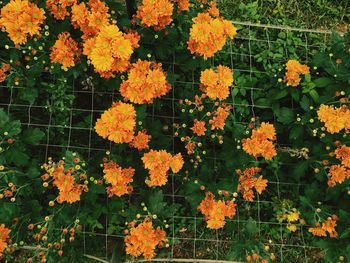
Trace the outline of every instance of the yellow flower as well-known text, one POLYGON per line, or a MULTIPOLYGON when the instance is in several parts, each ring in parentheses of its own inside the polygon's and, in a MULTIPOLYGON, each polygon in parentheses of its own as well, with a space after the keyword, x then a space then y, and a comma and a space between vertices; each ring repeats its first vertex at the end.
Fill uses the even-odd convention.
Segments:
POLYGON ((295 224, 291 224, 287 226, 287 229, 291 232, 295 232, 297 230, 297 226, 295 224))
POLYGON ((289 222, 294 222, 300 219, 299 218, 300 215, 298 211, 294 211, 296 212, 289 213, 287 216, 288 223, 289 222))

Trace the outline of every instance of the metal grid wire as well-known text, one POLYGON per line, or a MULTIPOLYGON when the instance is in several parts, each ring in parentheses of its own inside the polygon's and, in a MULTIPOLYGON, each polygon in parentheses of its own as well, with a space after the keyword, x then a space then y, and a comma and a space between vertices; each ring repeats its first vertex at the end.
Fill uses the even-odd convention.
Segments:
MULTIPOLYGON (((94 125, 97 118, 114 101, 116 92, 97 90, 93 86, 88 89, 77 89, 73 82, 72 89, 67 92, 75 96, 76 100, 69 109, 69 117, 65 123, 56 123, 54 114, 47 105, 40 104, 24 104, 16 101, 13 95, 15 90, 26 87, 12 87, 7 97, 1 97, 0 106, 7 107, 7 112, 20 119, 23 126, 44 128, 46 132, 46 141, 38 146, 44 148, 46 158, 65 149, 86 153, 89 160, 93 153, 111 151, 112 143, 98 137, 94 131, 94 125), (64 136, 67 145, 57 144, 55 138, 59 136, 64 136), (102 105, 96 104, 96 99, 100 100, 102 95, 106 104, 102 105), (81 124, 87 122, 88 126, 81 124)), ((255 67, 257 54, 265 50, 274 51, 275 44, 279 42, 277 38, 279 33, 292 34, 303 40, 294 47, 306 63, 313 52, 324 48, 332 32, 267 25, 255 24, 245 22, 234 22, 240 29, 238 36, 228 46, 222 53, 229 57, 229 66, 234 70, 248 75, 251 81, 255 74, 268 74, 264 70, 255 67), (319 40, 322 36, 323 42, 314 43, 315 35, 319 40), (243 61, 241 64, 236 61, 243 61)), ((221 239, 226 229, 213 232, 211 237, 203 236, 202 228, 204 219, 202 216, 195 216, 181 217, 174 214, 172 228, 168 230, 168 240, 173 241, 168 254, 169 261, 180 262, 227 262, 221 250, 226 248, 234 240, 221 239), (174 228, 176 221, 192 226, 194 231, 185 235, 179 235, 174 228), (186 255, 186 259, 178 259, 181 254, 186 255)), ((257 206, 257 213, 249 215, 255 219, 259 230, 258 237, 264 237, 263 226, 279 229, 280 238, 269 243, 278 258, 278 262, 292 262, 291 258, 285 258, 286 251, 291 249, 301 251, 305 256, 305 263, 308 259, 308 251, 314 248, 305 242, 303 227, 300 228, 300 237, 301 243, 294 243, 282 234, 287 223, 266 222, 261 219, 264 208, 272 206, 272 200, 258 195, 254 202, 257 206)), ((90 258, 104 262, 110 258, 110 251, 114 247, 109 240, 122 240, 123 236, 97 232, 90 232, 84 229, 83 244, 84 254, 88 254, 90 258), (87 251, 87 244, 91 238, 99 238, 104 244, 103 255, 87 251)), ((179 120, 175 110, 177 98, 175 90, 180 86, 188 84, 195 88, 199 84, 193 75, 192 81, 173 81, 171 93, 159 100, 171 101, 172 111, 170 116, 157 112, 153 109, 152 119, 164 119, 173 124, 179 120)), ((251 117, 255 117, 257 110, 269 110, 269 107, 255 103, 253 93, 264 88, 249 86, 238 88, 246 90, 249 103, 240 105, 233 98, 231 103, 237 108, 242 107, 249 107, 251 117)), ((268 181, 276 196, 282 199, 281 192, 290 192, 293 188, 297 193, 302 185, 290 182, 283 182, 283 178, 277 177, 268 181)), ((238 231, 232 235, 239 240, 241 236, 240 229, 241 225, 249 221, 242 206, 232 221, 237 224, 238 231)), ((186 197, 176 194, 174 175, 170 176, 171 192, 165 195, 170 198, 173 204, 186 197)), ((174 74, 177 64, 175 55, 172 62, 165 62, 174 74)), ((215 151, 213 156, 204 156, 203 158, 215 162, 220 160, 215 151)), ((281 58, 281 66, 289 57, 288 50, 285 48, 285 57, 281 58)), ((171 149, 174 153, 175 142, 174 137, 171 149)), ((152 261, 164 262, 164 259, 156 259, 152 261)), ((108 226, 108 217, 106 217, 105 225, 108 226)), ((213 65, 220 63, 214 59, 213 65)), ((108 206, 108 198, 106 198, 106 206, 108 206)))

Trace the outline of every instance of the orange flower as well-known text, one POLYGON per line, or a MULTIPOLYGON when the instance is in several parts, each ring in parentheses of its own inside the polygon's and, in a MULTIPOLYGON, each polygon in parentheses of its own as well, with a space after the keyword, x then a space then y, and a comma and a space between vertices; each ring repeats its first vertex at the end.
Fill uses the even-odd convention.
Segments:
POLYGON ((343 164, 346 168, 350 168, 350 147, 348 147, 344 145, 341 146, 341 147, 335 150, 336 159, 337 158, 342 160, 342 166, 343 164))
POLYGON ((71 204, 80 200, 80 197, 82 193, 82 188, 80 185, 76 185, 76 184, 68 191, 60 191, 60 193, 57 199, 57 202, 60 203, 66 202, 71 204))
POLYGON ((57 202, 60 203, 67 202, 71 204, 80 200, 80 197, 83 191, 88 192, 88 187, 83 184, 78 184, 76 180, 80 180, 80 171, 74 174, 75 170, 74 166, 70 167, 61 159, 57 164, 53 162, 50 158, 48 164, 43 164, 42 168, 46 170, 46 174, 42 176, 43 181, 47 181, 49 177, 52 177, 52 182, 53 186, 59 190, 59 194, 57 198, 57 202))
POLYGON ((208 122, 212 125, 211 130, 219 129, 223 130, 225 125, 225 122, 229 114, 229 109, 230 111, 231 107, 227 107, 223 108, 224 107, 220 107, 214 112, 214 116, 213 119, 208 122))
POLYGON ((332 134, 340 132, 343 129, 347 130, 350 129, 350 110, 345 105, 341 107, 337 108, 333 106, 330 106, 322 104, 317 112, 318 117, 320 121, 324 123, 324 125, 328 132, 332 134))
POLYGON ((233 83, 233 73, 231 69, 225 66, 219 65, 216 72, 212 69, 207 69, 201 72, 201 78, 200 76, 201 85, 203 89, 207 96, 213 100, 217 99, 222 100, 226 99, 229 95, 229 88, 233 83))
POLYGON ((205 127, 205 122, 203 121, 198 121, 196 118, 194 121, 194 125, 191 129, 196 135, 201 136, 205 135, 205 131, 207 130, 205 127))
POLYGON ((97 121, 95 127, 96 131, 101 137, 106 138, 116 143, 128 143, 132 141, 134 137, 133 135, 136 124, 136 112, 134 108, 131 104, 120 102, 115 102, 111 108, 105 111, 97 121))
POLYGON ((130 144, 131 147, 135 148, 140 151, 141 150, 147 149, 150 146, 148 146, 150 139, 151 136, 147 134, 147 131, 145 130, 141 130, 143 131, 139 131, 137 135, 133 138, 133 140, 130 144))
POLYGON ((336 220, 337 222, 338 218, 336 215, 331 216, 333 217, 328 217, 327 220, 322 223, 322 225, 321 226, 320 222, 317 222, 315 227, 309 228, 309 230, 307 230, 315 236, 326 237, 328 232, 330 237, 333 238, 337 237, 338 235, 335 229, 335 228, 337 225, 336 220))
POLYGON ((337 233, 335 229, 337 225, 336 221, 338 220, 337 216, 333 215, 332 217, 328 217, 326 221, 324 223, 323 221, 322 228, 327 232, 328 232, 331 238, 337 237, 338 234, 337 233))
POLYGON ((326 237, 327 235, 325 230, 321 227, 319 223, 318 224, 317 222, 316 227, 309 228, 308 230, 311 234, 312 232, 312 235, 322 237, 326 237))
POLYGON ((131 30, 129 29, 125 35, 124 33, 124 37, 129 40, 130 40, 131 44, 133 48, 138 48, 139 46, 139 42, 141 37, 139 33, 135 30, 131 30))
POLYGON ((132 256, 137 257, 143 255, 147 260, 152 259, 155 255, 155 251, 156 247, 162 244, 166 239, 166 231, 161 230, 159 226, 155 229, 154 229, 151 221, 147 217, 144 221, 137 226, 133 225, 130 230, 129 234, 124 239, 126 247, 126 253, 132 256))
POLYGON ((226 201, 226 202, 221 200, 217 201, 214 199, 214 195, 210 192, 207 192, 206 195, 205 199, 203 200, 202 201, 198 207, 198 210, 204 215, 207 222, 207 227, 211 229, 219 229, 225 226, 225 218, 227 217, 232 219, 236 213, 236 205, 232 202, 234 201, 226 201))
POLYGON ((71 9, 71 21, 73 25, 76 28, 80 28, 85 34, 84 30, 85 32, 86 27, 88 27, 88 21, 89 11, 86 6, 84 2, 83 2, 79 4, 74 4, 71 9))
POLYGON ((184 163, 184 162, 180 153, 174 156, 164 150, 156 151, 152 150, 149 152, 144 154, 142 158, 143 163, 145 168, 149 170, 149 178, 146 179, 146 184, 151 187, 157 186, 161 186, 166 184, 168 180, 167 176, 170 168, 174 174, 180 171, 184 163))
POLYGON ((211 16, 215 17, 219 17, 219 10, 216 5, 216 2, 212 1, 210 3, 209 1, 210 9, 209 7, 208 12, 211 16))
POLYGON ((4 224, 1 224, 0 227, 0 259, 2 258, 3 254, 3 253, 7 247, 8 246, 9 234, 11 231, 10 229, 6 228, 4 224))
POLYGON ((257 158, 257 157, 262 156, 267 160, 271 160, 277 153, 275 147, 273 143, 276 139, 276 134, 273 125, 263 122, 260 128, 253 130, 251 138, 244 139, 242 140, 243 150, 247 153, 257 158))
POLYGON ((61 203, 65 202, 72 203, 76 202, 80 200, 80 196, 82 192, 82 187, 76 183, 75 179, 69 172, 65 174, 64 163, 63 163, 61 164, 60 164, 56 167, 51 175, 54 179, 53 184, 55 186, 59 189, 59 194, 57 198, 57 203, 61 203))
POLYGON ((173 5, 170 1, 166 0, 143 0, 141 5, 139 6, 137 11, 136 18, 141 19, 141 25, 147 27, 152 27, 156 30, 161 30, 172 22, 173 5))
POLYGON ((236 34, 236 29, 231 22, 220 17, 212 18, 210 13, 200 13, 193 19, 194 23, 190 30, 190 37, 188 43, 188 48, 192 54, 194 53, 198 55, 202 56, 206 59, 214 56, 214 54, 222 49, 226 42, 226 38, 228 37, 232 39, 236 34))
POLYGON ((196 146, 195 142, 188 142, 185 147, 187 151, 188 154, 190 155, 194 153, 194 150, 196 146))
POLYGON ((110 25, 109 19, 110 15, 108 13, 108 7, 105 3, 98 0, 90 0, 88 3, 89 10, 85 4, 86 3, 75 4, 72 6, 71 17, 71 21, 74 27, 80 29, 83 33, 82 39, 87 40, 92 37, 96 36, 102 27, 110 25))
POLYGON ((75 179, 72 175, 68 173, 66 174, 63 166, 58 166, 54 171, 52 175, 54 179, 54 186, 56 186, 60 191, 61 192, 69 192, 74 188, 75 184, 75 179))
POLYGON ((181 153, 179 153, 177 154, 171 158, 170 164, 169 164, 171 169, 173 172, 174 173, 178 173, 182 168, 184 164, 184 161, 182 157, 181 153))
POLYGON ((12 0, 1 9, 0 22, 0 26, 3 30, 7 32, 11 40, 16 44, 22 45, 26 43, 28 37, 32 37, 40 34, 40 25, 44 22, 45 18, 44 11, 38 8, 38 6, 26 0, 12 0))
POLYGON ((162 70, 161 64, 147 61, 138 60, 137 62, 131 65, 131 68, 128 73, 128 80, 124 80, 121 85, 120 88, 121 95, 126 99, 138 104, 152 103, 154 98, 158 98, 166 94, 171 88, 171 87, 166 78, 166 74, 162 70))
POLYGON ((129 64, 129 60, 133 51, 133 44, 130 39, 126 38, 124 33, 122 33, 116 25, 107 25, 100 28, 100 30, 95 37, 90 39, 84 43, 84 49, 83 53, 87 55, 94 67, 96 72, 100 73, 100 75, 107 78, 113 75, 114 72, 125 72, 129 64))
POLYGON ((177 12, 180 13, 183 11, 188 11, 191 6, 191 4, 189 0, 173 0, 171 1, 177 4, 177 12))
POLYGON ((350 178, 350 170, 343 166, 337 165, 332 165, 328 173, 328 178, 329 176, 328 182, 328 184, 330 187, 334 187, 338 182, 340 184, 344 182, 345 180, 350 178))
POLYGON ((284 79, 287 84, 287 85, 296 87, 297 86, 299 85, 301 78, 300 80, 300 75, 303 74, 303 75, 308 74, 309 74, 309 68, 307 65, 303 65, 298 62, 299 61, 293 60, 289 60, 286 64, 286 73, 284 79))
POLYGON ((46 7, 53 15, 55 19, 60 20, 64 20, 65 18, 65 17, 69 16, 69 12, 68 12, 67 8, 77 3, 77 0, 47 0, 46 3, 46 7))
POLYGON ((126 194, 130 193, 132 191, 132 187, 128 185, 133 181, 134 172, 135 174, 135 169, 131 168, 132 167, 126 168, 122 168, 112 161, 111 161, 104 163, 104 169, 103 171, 105 175, 104 176, 106 183, 111 184, 111 185, 106 188, 109 197, 115 195, 119 197, 126 194))
POLYGON ((7 77, 6 72, 10 70, 10 68, 11 68, 9 64, 3 64, 0 70, 0 83, 5 81, 7 77))
POLYGON ((80 51, 78 47, 78 43, 75 41, 70 37, 70 33, 66 32, 62 32, 58 37, 54 45, 51 49, 50 58, 53 63, 61 63, 64 68, 68 68, 74 66, 80 54, 80 51))
POLYGON ((251 190, 254 188, 260 194, 266 189, 268 180, 262 178, 264 177, 261 176, 257 177, 253 177, 262 170, 261 169, 257 167, 252 167, 250 168, 246 168, 243 172, 240 170, 236 170, 236 173, 240 175, 239 182, 237 189, 237 192, 242 192, 243 194, 243 198, 247 201, 253 201, 254 199, 254 192, 251 190))

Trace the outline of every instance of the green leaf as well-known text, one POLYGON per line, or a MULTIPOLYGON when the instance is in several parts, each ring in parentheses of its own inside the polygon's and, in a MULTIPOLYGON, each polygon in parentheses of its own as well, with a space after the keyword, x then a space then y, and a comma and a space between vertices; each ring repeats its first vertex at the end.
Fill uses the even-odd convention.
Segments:
POLYGON ((296 140, 300 138, 301 138, 304 132, 304 130, 302 126, 294 126, 290 131, 289 135, 289 139, 292 140, 296 140))
POLYGON ((350 228, 348 228, 344 231, 343 231, 339 237, 341 239, 342 239, 346 238, 350 236, 350 228))
POLYGON ((6 123, 9 121, 9 118, 7 114, 4 110, 5 109, 0 109, 0 128, 2 128, 5 124, 6 123))
POLYGON ((240 90, 241 95, 244 96, 246 95, 246 89, 242 88, 240 90))
POLYGON ((277 100, 283 98, 288 95, 288 91, 285 89, 284 89, 279 92, 274 96, 274 100, 277 100))
POLYGON ((164 209, 167 203, 163 202, 164 196, 162 190, 159 190, 150 195, 149 199, 148 200, 149 205, 148 206, 151 212, 155 214, 161 214, 161 213, 164 209))
POLYGON ((13 145, 15 146, 10 147, 5 153, 7 162, 15 164, 19 166, 23 166, 26 165, 29 159, 28 155, 23 152, 22 149, 20 149, 18 145, 13 145))
POLYGON ((319 95, 316 90, 311 90, 309 93, 311 97, 312 97, 315 102, 318 102, 319 98, 319 95))
POLYGON ((239 90, 237 87, 234 87, 232 90, 232 96, 236 96, 238 94, 239 90))
POLYGON ((281 109, 276 110, 277 120, 282 123, 284 124, 288 124, 294 121, 294 114, 293 110, 285 107, 279 108, 281 109))
POLYGON ((306 74, 305 77, 306 82, 310 82, 311 80, 311 75, 310 74, 306 74))
POLYGON ((310 102, 307 96, 303 96, 300 102, 300 105, 302 108, 303 109, 306 111, 309 111, 310 109, 310 102))
POLYGON ((12 121, 5 123, 6 124, 2 127, 4 131, 4 132, 8 132, 8 136, 11 137, 12 137, 19 134, 21 131, 21 124, 19 120, 14 120, 16 121, 12 121))
POLYGON ((136 107, 136 111, 138 120, 144 120, 146 118, 147 114, 146 109, 147 111, 147 106, 145 105, 140 105, 136 107))
POLYGON ((20 91, 19 98, 30 103, 31 104, 33 104, 37 98, 38 96, 38 90, 33 88, 29 88, 25 89, 21 89, 20 91))
POLYGON ((325 87, 329 85, 334 82, 332 79, 325 77, 320 77, 322 78, 317 78, 319 79, 314 80, 314 85, 315 83, 316 87, 325 87))
POLYGON ((259 231, 257 226, 256 221, 251 218, 249 218, 245 226, 246 233, 250 236, 253 236, 254 235, 259 231))
POLYGON ((292 171, 292 175, 293 175, 295 179, 299 180, 302 176, 304 176, 309 167, 309 162, 307 161, 299 161, 295 166, 294 170, 292 171))
POLYGON ((24 142, 31 145, 35 145, 39 144, 39 143, 42 139, 44 137, 45 133, 43 132, 38 128, 30 128, 26 130, 25 130, 22 138, 24 142))
POLYGON ((292 98, 296 101, 299 101, 300 100, 300 96, 299 91, 298 89, 293 89, 291 90, 291 94, 292 98))

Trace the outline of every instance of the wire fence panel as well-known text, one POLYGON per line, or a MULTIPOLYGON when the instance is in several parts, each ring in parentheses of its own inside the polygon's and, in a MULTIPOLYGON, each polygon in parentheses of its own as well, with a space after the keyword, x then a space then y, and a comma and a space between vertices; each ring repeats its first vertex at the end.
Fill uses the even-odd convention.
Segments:
MULTIPOLYGON (((237 215, 231 221, 235 224, 235 229, 214 231, 209 236, 205 231, 204 218, 195 214, 190 214, 186 217, 175 214, 170 215, 172 223, 167 236, 170 241, 170 247, 162 257, 149 261, 156 262, 213 262, 222 263, 239 261, 226 260, 231 246, 237 245, 245 234, 242 227, 249 223, 253 224, 258 230, 256 238, 269 247, 277 257, 277 262, 295 262, 292 254, 305 255, 297 262, 310 262, 312 253, 318 253, 320 249, 310 245, 305 237, 305 226, 298 226, 301 232, 296 236, 287 235, 285 231, 287 223, 281 223, 276 220, 267 220, 273 218, 272 197, 289 198, 282 193, 290 193, 297 196, 304 185, 296 182, 288 182, 276 174, 275 178, 270 176, 268 192, 258 196, 251 204, 241 202, 237 207, 237 215), (181 230, 175 229, 175 225, 185 226, 181 230), (268 236, 273 232, 275 236, 268 236)), ((246 101, 235 101, 235 97, 229 102, 234 108, 235 124, 246 124, 239 115, 256 117, 262 114, 272 114, 270 107, 265 105, 261 99, 256 99, 256 93, 264 92, 264 87, 259 85, 258 80, 268 73, 269 65, 279 62, 282 66, 293 51, 305 62, 309 62, 311 57, 315 52, 326 48, 331 32, 315 30, 269 25, 255 24, 247 22, 233 22, 239 29, 239 33, 235 40, 228 43, 224 49, 212 61, 213 66, 220 64, 230 66, 234 73, 248 75, 251 82, 238 87, 241 92, 245 94, 246 101), (283 50, 285 57, 275 57, 273 52, 277 49, 283 50), (262 60, 269 61, 263 66, 262 60), (293 37, 293 42, 287 42, 293 37), (221 57, 227 57, 224 62, 221 57)), ((46 132, 45 142, 37 146, 46 158, 43 162, 50 156, 57 156, 64 150, 76 151, 90 160, 112 150, 112 143, 99 137, 94 130, 96 120, 116 99, 117 91, 103 90, 93 86, 91 79, 86 79, 83 84, 70 83, 72 88, 63 96, 74 96, 71 107, 62 109, 62 112, 51 110, 50 104, 40 99, 34 104, 26 104, 15 99, 18 90, 26 87, 15 86, 1 96, 0 105, 15 118, 20 119, 22 126, 43 128, 46 132), (67 118, 60 122, 55 121, 64 110, 67 118), (63 139, 65 144, 58 143, 63 139)), ((83 251, 77 251, 93 261, 100 262, 108 262, 113 257, 116 261, 119 256, 113 255, 116 244, 123 242, 124 235, 109 234, 107 227, 113 212, 104 218, 104 226, 96 232, 84 228, 82 242, 83 251), (94 251, 86 249, 92 240, 97 241, 101 246, 94 251)), ((171 92, 158 100, 172 106, 168 111, 159 112, 153 107, 149 116, 149 122, 159 119, 170 131, 168 135, 172 140, 169 150, 176 154, 175 127, 180 122, 178 104, 180 98, 177 91, 187 87, 199 88, 193 73, 193 79, 173 81, 171 92)), ((171 175, 165 197, 171 205, 184 203, 187 197, 179 192, 179 181, 173 173, 171 175)), ((214 167, 223 160, 219 157, 226 154, 216 150, 214 144, 213 149, 214 156, 203 156, 214 167)), ((163 65, 174 75, 181 64, 174 55, 173 61, 162 61, 163 65)), ((289 147, 277 141, 278 149, 282 150, 289 147)), ((101 206, 109 207, 110 201, 107 196, 101 206)), ((285 170, 291 169, 290 164, 284 163, 285 170)), ((142 260, 130 260, 129 262, 150 262, 142 260)), ((135 189, 136 196, 141 189, 135 189)), ((49 102, 54 104, 54 98, 49 102)))

